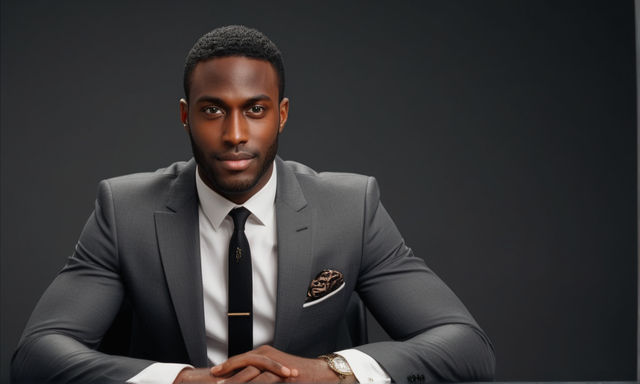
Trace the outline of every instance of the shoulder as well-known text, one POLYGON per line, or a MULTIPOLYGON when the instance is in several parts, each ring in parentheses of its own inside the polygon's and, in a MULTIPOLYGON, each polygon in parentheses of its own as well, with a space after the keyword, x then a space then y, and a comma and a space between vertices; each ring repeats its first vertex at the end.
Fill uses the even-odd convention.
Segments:
POLYGON ((102 180, 114 187, 139 186, 161 182, 169 182, 175 179, 189 168, 193 160, 187 162, 185 161, 175 162, 166 167, 150 172, 142 172, 118 176, 102 180))
POLYGON ((98 188, 98 199, 107 198, 124 202, 130 202, 134 204, 142 202, 153 204, 167 201, 168 195, 172 190, 181 191, 188 194, 195 191, 195 162, 192 158, 190 161, 182 161, 173 163, 166 167, 158 169, 152 172, 144 172, 125 175, 106 179, 101 181, 98 188))
POLYGON ((373 192, 378 197, 378 188, 377 183, 374 177, 355 173, 341 172, 318 172, 311 168, 298 162, 288 160, 281 163, 288 170, 294 174, 304 193, 307 198, 315 195, 329 199, 338 197, 343 198, 351 197, 361 199, 373 192))
POLYGON ((344 172, 318 172, 308 166, 298 162, 289 160, 287 160, 282 162, 286 168, 295 174, 297 179, 306 183, 314 183, 320 185, 324 185, 329 187, 348 188, 356 184, 366 184, 371 177, 366 175, 344 172))

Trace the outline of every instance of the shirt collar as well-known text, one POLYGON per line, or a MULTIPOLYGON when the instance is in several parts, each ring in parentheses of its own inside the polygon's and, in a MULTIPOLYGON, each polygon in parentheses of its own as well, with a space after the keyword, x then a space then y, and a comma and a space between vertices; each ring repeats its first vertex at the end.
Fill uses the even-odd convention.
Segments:
POLYGON ((272 173, 268 181, 260 190, 244 203, 239 205, 225 198, 207 186, 201 178, 196 168, 196 187, 200 205, 204 213, 216 231, 218 230, 223 221, 232 209, 242 206, 249 210, 252 214, 249 219, 253 216, 258 225, 267 225, 264 223, 270 223, 274 213, 277 179, 276 163, 274 160, 272 173))

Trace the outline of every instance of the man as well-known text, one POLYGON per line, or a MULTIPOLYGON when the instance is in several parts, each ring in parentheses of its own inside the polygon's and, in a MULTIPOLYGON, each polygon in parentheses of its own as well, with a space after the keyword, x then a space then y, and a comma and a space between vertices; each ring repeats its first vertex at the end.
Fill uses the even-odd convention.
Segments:
POLYGON ((187 57, 184 76, 185 98, 180 101, 180 117, 192 145, 194 158, 151 173, 137 174, 101 181, 96 206, 81 235, 73 255, 40 300, 26 328, 12 362, 13 381, 96 382, 256 382, 453 381, 491 379, 495 360, 489 340, 454 294, 408 248, 381 203, 375 179, 353 174, 317 173, 303 165, 276 157, 278 140, 288 117, 289 101, 284 96, 284 71, 279 49, 261 33, 239 25, 215 29, 198 40, 187 57), (336 327, 354 290, 395 341, 362 345, 334 354, 336 327), (103 353, 97 349, 119 312, 131 330, 127 351, 120 355, 103 353))

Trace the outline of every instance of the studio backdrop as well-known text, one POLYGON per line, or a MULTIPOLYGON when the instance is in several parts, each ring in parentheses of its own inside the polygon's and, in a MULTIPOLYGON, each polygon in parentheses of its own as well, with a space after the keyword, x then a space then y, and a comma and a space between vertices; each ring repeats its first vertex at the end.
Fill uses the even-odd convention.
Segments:
MULTIPOLYGON (((346 171, 376 176, 384 203, 411 248, 456 292, 491 338, 496 350, 498 380, 635 380, 637 341, 636 102, 634 1, 445 0, 417 2, 312 1, 7 1, 1 3, 1 377, 7 382, 10 359, 23 328, 40 295, 66 261, 93 206, 98 181, 126 173, 155 170, 192 155, 178 114, 184 56, 198 37, 219 25, 242 24, 258 28, 282 49, 286 70, 286 94, 291 100, 289 121, 280 139, 280 156, 307 164, 317 170, 346 171)), ((373 320, 369 331, 372 341, 388 338, 373 320)))

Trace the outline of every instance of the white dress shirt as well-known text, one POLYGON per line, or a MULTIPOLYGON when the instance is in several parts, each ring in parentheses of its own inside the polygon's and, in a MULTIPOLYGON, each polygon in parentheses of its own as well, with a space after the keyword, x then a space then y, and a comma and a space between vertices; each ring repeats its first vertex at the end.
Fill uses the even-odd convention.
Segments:
MULTIPOLYGON (((240 206, 228 200, 209 188, 202 180, 196 170, 195 180, 199 201, 199 225, 205 323, 207 356, 211 363, 216 364, 224 362, 227 358, 228 325, 227 321, 228 281, 227 269, 228 257, 228 246, 234 227, 232 219, 228 215, 231 210, 240 206)), ((242 205, 251 212, 245 225, 245 232, 251 251, 253 287, 253 347, 273 343, 275 323, 277 276, 277 230, 275 210, 275 201, 277 182, 276 165, 274 161, 272 174, 267 184, 242 205)), ((373 358, 355 349, 337 352, 347 360, 359 382, 390 382, 390 378, 373 358)), ((191 365, 181 364, 154 363, 126 382, 134 384, 159 383, 172 383, 181 370, 191 365)))

